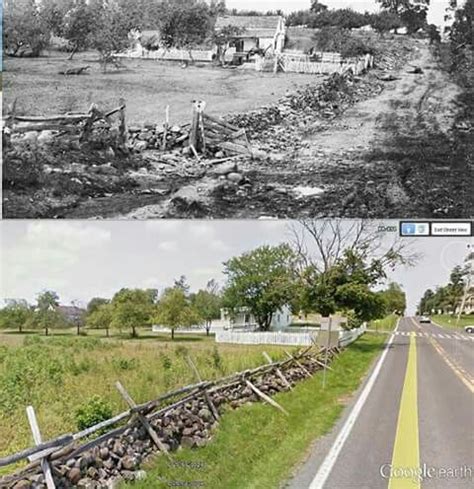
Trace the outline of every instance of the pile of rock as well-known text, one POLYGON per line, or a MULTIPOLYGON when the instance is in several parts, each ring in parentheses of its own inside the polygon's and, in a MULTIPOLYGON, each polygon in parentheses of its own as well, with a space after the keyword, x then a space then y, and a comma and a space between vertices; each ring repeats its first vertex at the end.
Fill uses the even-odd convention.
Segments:
POLYGON ((189 125, 185 126, 173 125, 166 132, 166 137, 165 134, 165 127, 158 125, 149 123, 145 123, 142 127, 138 126, 131 126, 128 128, 129 138, 129 147, 138 152, 148 149, 162 150, 164 147, 169 150, 182 146, 189 136, 189 125))
MULTIPOLYGON (((159 453, 144 427, 137 420, 127 426, 120 435, 106 439, 98 445, 75 456, 73 452, 61 459, 51 462, 55 482, 58 489, 72 488, 93 489, 117 487, 122 480, 131 481, 146 478, 146 472, 139 469, 143 462, 159 453)), ((180 405, 148 414, 148 420, 166 449, 170 452, 176 451, 179 447, 188 448, 202 447, 208 443, 217 426, 217 422, 202 391, 180 405)), ((245 380, 251 380, 252 384, 268 396, 284 391, 294 384, 320 368, 316 360, 308 355, 299 358, 299 365, 289 360, 278 365, 288 384, 279 376, 275 366, 254 375, 234 377, 233 381, 227 384, 217 385, 208 391, 208 397, 221 415, 226 405, 235 408, 247 403, 260 401, 258 395, 246 384, 245 380)), ((18 475, 14 481, 4 482, 0 479, 0 487, 11 489, 42 489, 46 487, 44 476, 38 467, 32 471, 18 475)))

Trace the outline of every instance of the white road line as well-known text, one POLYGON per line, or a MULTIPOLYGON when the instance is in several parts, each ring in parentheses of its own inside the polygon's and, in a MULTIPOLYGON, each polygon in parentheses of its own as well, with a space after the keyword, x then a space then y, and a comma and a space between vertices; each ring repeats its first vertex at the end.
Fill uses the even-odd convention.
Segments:
MULTIPOLYGON (((365 386, 332 446, 329 452, 320 467, 316 475, 310 485, 308 489, 322 489, 327 480, 346 441, 349 436, 354 425, 377 379, 394 338, 394 334, 392 334, 378 362, 365 386)), ((393 333, 396 333, 400 323, 400 318, 393 333)))

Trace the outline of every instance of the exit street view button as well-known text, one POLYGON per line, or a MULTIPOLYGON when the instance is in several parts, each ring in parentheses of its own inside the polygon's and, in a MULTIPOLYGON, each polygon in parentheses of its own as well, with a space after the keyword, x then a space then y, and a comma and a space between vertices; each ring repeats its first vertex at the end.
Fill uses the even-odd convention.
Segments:
POLYGON ((464 237, 472 235, 472 222, 431 222, 431 235, 434 236, 464 237))

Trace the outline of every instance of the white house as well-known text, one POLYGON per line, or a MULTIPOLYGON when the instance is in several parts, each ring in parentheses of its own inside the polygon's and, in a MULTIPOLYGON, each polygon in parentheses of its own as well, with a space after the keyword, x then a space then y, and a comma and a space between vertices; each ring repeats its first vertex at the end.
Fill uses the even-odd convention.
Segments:
MULTIPOLYGON (((230 330, 241 329, 248 330, 255 330, 258 326, 255 318, 248 308, 243 307, 231 314, 229 310, 225 309, 221 309, 221 318, 213 322, 212 327, 213 330, 219 329, 230 330)), ((286 328, 292 324, 292 314, 289 306, 284 306, 273 315, 270 327, 270 331, 280 331, 286 328)))

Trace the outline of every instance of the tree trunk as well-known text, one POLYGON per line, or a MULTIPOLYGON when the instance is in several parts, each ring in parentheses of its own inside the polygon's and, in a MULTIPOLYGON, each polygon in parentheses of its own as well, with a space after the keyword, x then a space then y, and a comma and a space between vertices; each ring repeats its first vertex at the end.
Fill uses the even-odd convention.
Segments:
POLYGON ((171 339, 174 340, 175 336, 174 337, 175 333, 175 329, 173 327, 171 330, 171 339))
POLYGON ((69 57, 68 56, 68 60, 72 60, 74 55, 75 55, 78 50, 78 48, 77 44, 76 44, 71 53, 69 57))
POLYGON ((80 326, 81 325, 77 324, 77 334, 79 337, 80 333, 80 326))
POLYGON ((20 323, 19 328, 19 333, 22 334, 22 326, 20 323))
POLYGON ((207 321, 209 322, 206 322, 206 336, 209 336, 210 334, 211 322, 207 321))
POLYGON ((106 331, 106 337, 109 338, 109 329, 107 326, 106 331))
POLYGON ((135 338, 137 337, 135 325, 134 327, 133 325, 132 330, 132 337, 135 338))
POLYGON ((45 327, 45 335, 48 336, 49 336, 49 328, 47 327, 45 327))

